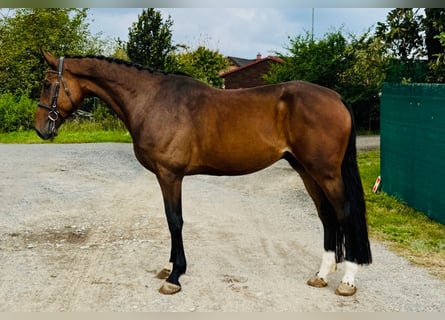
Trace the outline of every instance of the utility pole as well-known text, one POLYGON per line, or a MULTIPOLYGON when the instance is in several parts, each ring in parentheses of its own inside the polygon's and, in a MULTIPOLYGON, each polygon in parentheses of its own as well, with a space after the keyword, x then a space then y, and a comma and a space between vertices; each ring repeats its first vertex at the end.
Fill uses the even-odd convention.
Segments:
POLYGON ((315 8, 312 8, 312 24, 311 33, 312 43, 314 39, 314 12, 315 8))

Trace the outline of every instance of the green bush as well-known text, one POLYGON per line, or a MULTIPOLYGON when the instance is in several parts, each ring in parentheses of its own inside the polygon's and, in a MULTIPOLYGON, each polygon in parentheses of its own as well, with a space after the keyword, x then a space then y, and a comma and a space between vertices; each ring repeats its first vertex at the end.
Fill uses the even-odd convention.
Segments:
POLYGON ((10 132, 23 131, 31 129, 34 127, 34 115, 36 108, 37 103, 26 96, 16 97, 9 93, 0 95, 0 132, 10 132))
POLYGON ((105 131, 114 130, 126 130, 126 128, 124 124, 118 118, 110 108, 103 103, 99 103, 96 108, 93 112, 93 118, 95 122, 101 125, 102 130, 107 130, 105 131))

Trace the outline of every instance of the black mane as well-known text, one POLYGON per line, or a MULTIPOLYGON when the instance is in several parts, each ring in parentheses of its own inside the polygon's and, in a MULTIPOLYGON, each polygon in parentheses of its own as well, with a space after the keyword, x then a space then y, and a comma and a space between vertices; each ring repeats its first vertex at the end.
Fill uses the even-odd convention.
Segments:
POLYGON ((120 59, 99 55, 87 55, 85 56, 64 56, 67 58, 78 59, 82 59, 86 58, 95 59, 108 62, 108 63, 122 65, 128 67, 132 67, 142 71, 146 71, 152 73, 159 72, 157 73, 162 73, 166 75, 170 74, 179 75, 190 77, 193 77, 185 73, 178 71, 171 72, 167 72, 163 70, 158 70, 150 67, 120 59))

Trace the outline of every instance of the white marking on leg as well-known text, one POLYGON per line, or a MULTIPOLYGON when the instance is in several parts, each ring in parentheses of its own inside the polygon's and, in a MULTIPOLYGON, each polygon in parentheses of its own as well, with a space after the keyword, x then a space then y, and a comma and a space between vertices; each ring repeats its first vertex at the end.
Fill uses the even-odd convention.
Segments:
POLYGON ((322 278, 327 281, 327 278, 328 274, 336 270, 335 252, 331 251, 324 251, 322 258, 322 262, 318 274, 317 274, 319 278, 322 278))
POLYGON ((173 264, 172 262, 168 262, 164 267, 165 271, 166 270, 172 271, 173 269, 173 264))
POLYGON ((355 280, 355 276, 358 270, 358 265, 355 263, 347 261, 345 261, 345 273, 342 279, 342 282, 345 283, 352 285, 355 285, 354 280, 355 280))

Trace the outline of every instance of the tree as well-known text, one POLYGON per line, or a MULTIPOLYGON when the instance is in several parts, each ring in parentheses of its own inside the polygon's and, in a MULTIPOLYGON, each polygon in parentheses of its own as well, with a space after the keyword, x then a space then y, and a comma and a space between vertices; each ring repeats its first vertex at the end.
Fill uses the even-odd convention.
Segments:
POLYGON ((388 54, 390 58, 386 67, 386 71, 388 76, 387 81, 414 82, 425 81, 427 69, 427 64, 420 61, 426 56, 425 43, 423 34, 422 17, 418 9, 406 8, 397 8, 390 11, 387 16, 386 22, 378 22, 376 30, 376 36, 381 42, 383 51, 382 54, 388 54))
POLYGON ((376 30, 376 36, 382 40, 384 48, 388 50, 395 57, 404 62, 422 57, 425 53, 424 46, 424 42, 422 36, 421 17, 417 10, 414 11, 412 8, 397 8, 392 10, 388 13, 386 23, 378 22, 376 30))
POLYGON ((445 8, 425 8, 425 17, 423 20, 423 27, 425 31, 425 35, 426 53, 427 51, 429 70, 427 80, 430 82, 445 82, 445 61, 444 57, 445 47, 445 8))
POLYGON ((372 131, 379 128, 380 110, 380 98, 379 94, 386 76, 385 69, 387 62, 387 58, 382 53, 382 45, 380 41, 373 36, 368 32, 358 37, 352 37, 345 51, 345 60, 349 62, 349 66, 339 77, 341 92, 345 99, 354 106, 354 113, 356 124, 360 129, 372 131))
POLYGON ((354 87, 354 94, 348 94, 351 102, 367 99, 371 95, 376 95, 379 91, 385 79, 385 73, 384 69, 387 60, 385 56, 381 54, 382 50, 381 42, 379 41, 368 32, 358 37, 353 36, 345 51, 345 60, 349 61, 347 69, 340 75, 339 79, 343 83, 342 87, 354 87))
POLYGON ((199 46, 196 50, 192 51, 187 50, 184 52, 176 55, 176 64, 175 68, 176 70, 190 75, 197 79, 215 87, 222 87, 223 80, 219 76, 220 72, 228 67, 229 63, 226 57, 216 51, 211 50, 203 46, 199 46))
POLYGON ((441 32, 440 34, 435 37, 439 42, 442 48, 442 52, 433 55, 429 63, 430 71, 427 79, 431 82, 445 83, 445 32, 441 32))
POLYGON ((347 41, 340 31, 326 34, 324 38, 317 41, 307 32, 305 36, 299 35, 293 39, 289 38, 291 45, 285 48, 289 53, 285 55, 280 53, 275 53, 284 60, 284 64, 275 64, 271 66, 271 71, 265 76, 265 80, 271 83, 275 83, 292 80, 304 80, 328 87, 334 89, 338 89, 338 75, 343 73, 347 67, 347 61, 344 60, 344 52, 347 46, 347 41))
POLYGON ((445 82, 445 67, 443 57, 444 48, 445 43, 441 39, 441 33, 445 31, 445 8, 428 8, 424 9, 424 16, 420 9, 405 8, 397 8, 390 11, 385 22, 379 22, 376 32, 376 36, 382 41, 384 52, 391 54, 393 59, 389 60, 387 67, 388 81, 415 82, 445 82))
POLYGON ((160 12, 152 8, 142 10, 144 11, 138 17, 138 21, 133 23, 129 30, 129 39, 127 43, 127 57, 133 62, 159 70, 168 70, 172 59, 171 54, 175 51, 176 47, 172 43, 172 33, 171 29, 173 22, 170 16, 164 22, 160 12))
POLYGON ((113 52, 111 52, 110 57, 119 59, 127 61, 129 60, 126 50, 126 43, 120 39, 118 38, 115 45, 113 52))
POLYGON ((16 95, 30 95, 33 99, 39 95, 40 87, 40 82, 47 67, 40 53, 41 48, 49 50, 54 54, 61 55, 97 54, 101 43, 99 39, 91 36, 86 21, 88 9, 48 8, 27 8, 11 10, 9 14, 0 17, 0 74, 0 93, 10 92, 16 95))
POLYGON ((443 53, 443 47, 440 41, 439 37, 442 32, 445 32, 445 8, 425 8, 425 16, 422 21, 423 27, 425 31, 425 39, 426 51, 429 61, 435 60, 435 55, 443 53))

